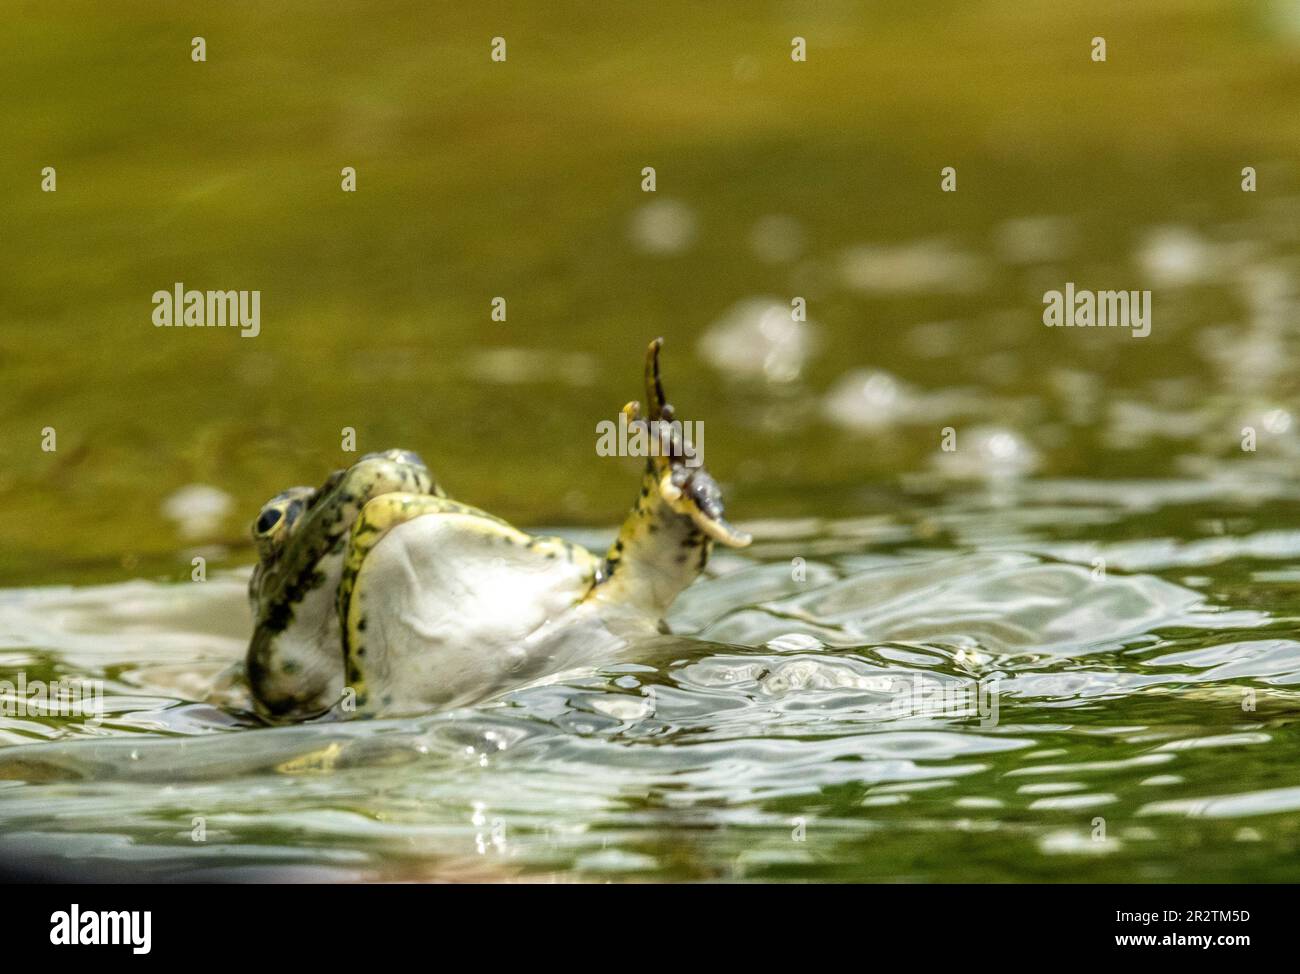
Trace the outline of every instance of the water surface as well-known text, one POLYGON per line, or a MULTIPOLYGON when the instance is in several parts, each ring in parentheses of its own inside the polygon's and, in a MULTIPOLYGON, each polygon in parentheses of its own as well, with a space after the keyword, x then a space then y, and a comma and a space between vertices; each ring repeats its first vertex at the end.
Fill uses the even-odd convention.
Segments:
MULTIPOLYGON (((0 602, 0 642, 6 671, 99 678, 107 685, 103 722, 7 717, 0 726, 0 855, 107 869, 119 863, 158 877, 377 879, 717 879, 1294 881, 1300 789, 1295 773, 1300 653, 1291 612, 1300 547, 1295 491, 1211 492, 1196 482, 1077 483, 1044 480, 997 498, 980 489, 933 504, 913 497, 912 516, 760 523, 753 553, 722 555, 671 614, 678 640, 645 662, 566 676, 463 710, 415 718, 263 728, 193 698, 246 644, 245 578, 236 572, 201 583, 144 583, 9 591, 0 602), (974 710, 944 714, 908 703, 917 681, 969 698, 974 710)), ((595 544, 601 532, 573 534, 595 544)))

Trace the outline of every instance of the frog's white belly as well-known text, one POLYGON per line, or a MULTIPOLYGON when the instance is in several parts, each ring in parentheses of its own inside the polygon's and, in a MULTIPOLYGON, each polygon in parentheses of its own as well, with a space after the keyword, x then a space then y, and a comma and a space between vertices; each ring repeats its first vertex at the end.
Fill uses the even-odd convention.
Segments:
MULTIPOLYGON (((557 638, 595 617, 579 604, 591 585, 590 568, 528 547, 526 535, 468 515, 440 513, 417 517, 393 527, 367 555, 358 576, 357 591, 363 601, 366 622, 364 672, 368 711, 401 712, 467 703, 573 663, 574 640, 557 638)), ((585 625, 580 644, 595 655, 601 653, 602 627, 585 625)))

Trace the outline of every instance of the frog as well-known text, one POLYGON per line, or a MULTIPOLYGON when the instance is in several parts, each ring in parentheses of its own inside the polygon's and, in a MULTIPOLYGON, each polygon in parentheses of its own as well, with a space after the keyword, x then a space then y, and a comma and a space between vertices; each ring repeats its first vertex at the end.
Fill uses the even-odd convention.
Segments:
POLYGON ((687 440, 662 387, 659 338, 648 344, 644 363, 645 410, 639 400, 626 403, 621 415, 651 445, 631 509, 606 552, 599 555, 564 537, 529 534, 503 519, 449 496, 419 455, 404 448, 369 454, 328 476, 320 487, 291 487, 264 503, 251 527, 258 558, 248 585, 254 626, 243 666, 257 713, 268 721, 296 721, 332 717, 409 715, 469 705, 523 684, 571 669, 630 657, 668 630, 665 618, 676 597, 703 573, 715 544, 743 549, 753 538, 726 520, 721 490, 687 440))

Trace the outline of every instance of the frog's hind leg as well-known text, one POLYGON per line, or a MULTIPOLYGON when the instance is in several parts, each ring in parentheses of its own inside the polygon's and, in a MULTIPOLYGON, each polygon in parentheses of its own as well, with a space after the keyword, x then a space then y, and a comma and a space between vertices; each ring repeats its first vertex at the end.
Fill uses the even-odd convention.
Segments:
POLYGON ((704 568, 715 541, 731 547, 747 546, 752 538, 725 520, 720 488, 701 464, 700 443, 688 444, 682 427, 664 394, 658 359, 663 339, 655 339, 647 349, 645 372, 647 414, 643 419, 639 402, 629 403, 623 410, 630 426, 639 426, 652 446, 636 502, 604 560, 600 581, 591 598, 630 605, 662 616, 679 592, 692 582, 704 568))

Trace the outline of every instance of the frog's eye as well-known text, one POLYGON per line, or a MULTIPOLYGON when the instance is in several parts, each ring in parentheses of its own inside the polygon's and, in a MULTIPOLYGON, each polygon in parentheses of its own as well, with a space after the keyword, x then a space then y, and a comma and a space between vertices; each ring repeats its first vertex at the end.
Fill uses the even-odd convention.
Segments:
POLYGON ((255 532, 260 535, 265 534, 272 530, 280 522, 283 512, 278 508, 270 508, 263 511, 259 517, 255 525, 255 532))
POLYGON ((275 560, 296 529, 307 506, 316 495, 316 491, 307 487, 294 487, 277 494, 264 504, 252 528, 252 534, 261 559, 267 562, 275 560))

